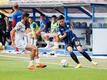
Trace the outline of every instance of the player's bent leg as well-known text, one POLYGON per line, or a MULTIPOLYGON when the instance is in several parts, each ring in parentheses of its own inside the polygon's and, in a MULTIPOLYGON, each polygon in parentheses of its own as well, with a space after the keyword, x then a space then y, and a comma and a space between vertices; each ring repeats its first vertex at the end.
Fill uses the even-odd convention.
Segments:
POLYGON ((45 49, 49 49, 50 47, 50 45, 49 36, 46 32, 43 38, 47 45, 45 48, 45 49))
POLYGON ((81 66, 81 65, 77 57, 73 52, 73 48, 70 46, 68 46, 67 49, 68 52, 69 50, 71 58, 77 63, 77 66, 74 68, 80 68, 81 66))
POLYGON ((45 68, 47 65, 40 63, 39 52, 37 47, 36 53, 35 60, 36 65, 34 65, 38 68, 45 68))
POLYGON ((54 46, 50 49, 54 50, 57 50, 58 48, 59 37, 57 35, 55 36, 54 36, 53 40, 54 42, 54 46))
POLYGON ((92 60, 90 56, 83 50, 81 46, 77 46, 77 50, 87 59, 91 62, 92 60))
POLYGON ((68 46, 67 49, 67 51, 72 52, 73 50, 74 49, 70 46, 68 46))
POLYGON ((83 50, 81 46, 77 46, 77 49, 84 57, 95 65, 97 65, 97 63, 93 61, 89 55, 87 54, 89 53, 87 53, 83 50))
POLYGON ((32 33, 33 45, 37 46, 36 45, 37 41, 37 37, 36 32, 32 32, 32 33))
POLYGON ((38 68, 43 68, 46 67, 46 65, 40 63, 40 61, 39 61, 39 52, 38 52, 38 48, 35 46, 30 44, 29 45, 27 45, 27 48, 26 48, 27 50, 31 51, 31 54, 30 54, 30 63, 29 63, 28 68, 29 70, 32 70, 32 69, 35 70, 36 67, 38 67, 38 68), (36 62, 36 65, 35 65, 35 62, 36 62), (36 67, 35 66, 36 66, 36 67))
POLYGON ((77 50, 80 52, 83 52, 83 50, 81 46, 77 46, 77 50))
POLYGON ((31 31, 31 29, 29 28, 26 29, 26 34, 30 33, 31 31))
POLYGON ((37 30, 35 32, 38 39, 41 35, 41 31, 37 30))
POLYGON ((34 61, 35 57, 37 54, 36 49, 37 51, 37 47, 33 45, 29 44, 26 46, 27 51, 28 50, 31 51, 30 57, 30 61, 28 67, 29 70, 35 70, 35 66, 34 61))

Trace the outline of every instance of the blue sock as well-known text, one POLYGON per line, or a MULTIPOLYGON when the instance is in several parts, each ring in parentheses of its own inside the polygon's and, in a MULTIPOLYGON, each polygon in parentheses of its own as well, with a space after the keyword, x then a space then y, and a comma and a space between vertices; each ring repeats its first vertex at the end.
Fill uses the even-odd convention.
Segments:
POLYGON ((78 64, 80 63, 76 55, 72 52, 70 52, 70 55, 73 60, 78 64))

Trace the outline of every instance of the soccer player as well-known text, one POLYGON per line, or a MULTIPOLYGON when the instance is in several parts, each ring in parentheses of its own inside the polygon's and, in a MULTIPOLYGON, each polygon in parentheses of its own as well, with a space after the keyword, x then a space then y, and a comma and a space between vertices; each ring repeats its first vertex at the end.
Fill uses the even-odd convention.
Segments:
POLYGON ((20 21, 23 13, 20 9, 19 11, 19 7, 17 3, 15 3, 12 8, 14 11, 10 16, 12 19, 12 28, 14 28, 18 21, 19 22, 20 21))
POLYGON ((77 56, 73 53, 73 49, 74 47, 87 59, 95 65, 97 64, 97 63, 93 61, 90 57, 82 48, 81 44, 76 35, 72 32, 71 27, 67 25, 64 21, 64 18, 61 14, 58 19, 59 27, 57 29, 60 40, 63 40, 64 41, 66 46, 66 50, 67 50, 74 61, 78 64, 75 68, 80 68, 81 66, 81 65, 78 59, 77 60, 77 56))
MULTIPOLYGON (((26 42, 24 37, 26 36, 25 29, 25 23, 27 19, 28 21, 29 14, 28 13, 24 13, 22 16, 21 22, 20 20, 12 30, 13 31, 15 32, 15 45, 17 48, 25 50, 25 49, 31 51, 30 57, 30 61, 28 67, 29 70, 35 70, 35 66, 34 62, 35 58, 38 58, 38 48, 34 45, 30 44, 26 44, 28 43, 26 42)), ((39 61, 37 60, 36 60, 37 62, 39 61)), ((13 40, 13 37, 12 38, 13 40)), ((43 66, 43 65, 42 64, 42 66, 43 66)))

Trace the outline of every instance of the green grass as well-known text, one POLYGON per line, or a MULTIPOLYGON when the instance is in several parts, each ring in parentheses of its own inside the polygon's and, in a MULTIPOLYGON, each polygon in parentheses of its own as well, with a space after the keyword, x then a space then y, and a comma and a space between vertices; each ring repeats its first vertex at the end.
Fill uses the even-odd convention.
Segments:
POLYGON ((89 68, 85 68, 75 69, 72 67, 71 66, 67 68, 63 68, 59 65, 53 64, 46 64, 49 65, 45 68, 41 69, 36 69, 36 71, 32 72, 31 72, 26 69, 27 65, 28 62, 25 60, 16 59, 3 57, 0 57, 0 80, 107 80, 107 69, 91 68, 93 67, 89 68))

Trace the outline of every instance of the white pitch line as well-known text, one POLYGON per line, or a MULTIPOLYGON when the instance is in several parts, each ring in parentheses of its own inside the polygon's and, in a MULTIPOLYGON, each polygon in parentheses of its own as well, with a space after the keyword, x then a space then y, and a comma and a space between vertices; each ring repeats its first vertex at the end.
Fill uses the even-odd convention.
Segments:
MULTIPOLYGON (((107 56, 91 56, 91 58, 96 59, 107 59, 107 56)), ((78 56, 79 58, 83 58, 83 56, 78 56)))
POLYGON ((15 58, 25 59, 29 59, 27 57, 23 57, 13 56, 4 55, 0 55, 2 57, 4 57, 15 58))
MULTIPOLYGON (((52 56, 41 56, 39 57, 46 58, 50 59, 57 58, 70 57, 68 55, 66 56, 54 56, 56 57, 52 56)), ((96 59, 107 59, 107 56, 91 56, 91 58, 96 59)), ((5 56, 10 57, 16 58, 19 56, 12 56, 4 55, 0 55, 0 56, 7 57, 5 56)), ((78 56, 78 58, 85 58, 82 56, 78 56)), ((19 57, 20 58, 24 58, 29 59, 26 57, 19 57)))
MULTIPOLYGON (((96 59, 107 59, 107 56, 91 56, 91 58, 96 59)), ((48 59, 57 58, 57 55, 56 57, 52 56, 48 56, 47 55, 48 59)), ((61 55, 63 54, 59 55, 59 57, 67 57, 68 56, 69 58, 69 55, 61 55)), ((83 58, 83 56, 78 56, 77 54, 78 58, 83 58)), ((2 51, 2 53, 5 53, 5 51, 2 51)), ((2 56, 1 54, 0 56, 2 56)), ((45 55, 44 57, 46 57, 45 55)), ((42 48, 41 47, 41 49, 42 49, 42 48)))
MULTIPOLYGON (((5 57, 14 58, 27 59, 29 58, 25 57, 13 56, 1 55, 0 54, 1 57, 5 57)), ((94 67, 90 67, 85 65, 84 67, 83 65, 83 68, 87 68, 96 69, 107 69, 107 68, 102 68, 94 67)), ((41 63, 49 64, 60 65, 60 64, 52 62, 53 63, 47 62, 43 62, 41 63)), ((68 66, 73 66, 74 67, 76 65, 70 65, 68 66)))

